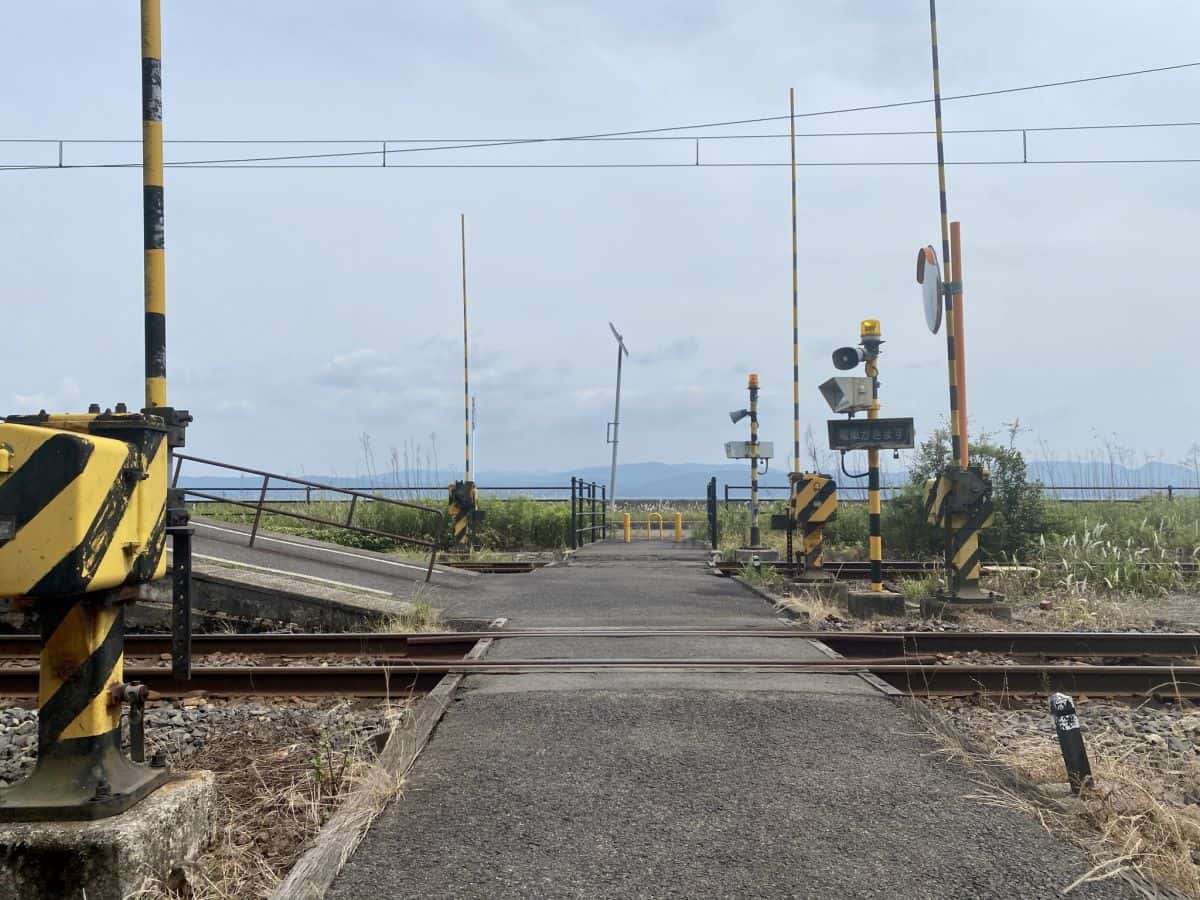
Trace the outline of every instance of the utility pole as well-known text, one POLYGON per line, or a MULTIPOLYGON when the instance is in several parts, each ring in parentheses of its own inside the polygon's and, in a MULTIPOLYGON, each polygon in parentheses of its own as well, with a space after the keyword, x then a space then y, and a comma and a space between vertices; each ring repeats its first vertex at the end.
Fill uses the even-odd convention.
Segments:
POLYGON ((465 470, 464 479, 468 484, 472 482, 471 442, 471 406, 469 386, 468 323, 465 223, 465 214, 460 214, 461 264, 463 315, 463 364, 464 386, 465 458, 465 470))
POLYGON ((751 473, 750 524, 750 548, 758 548, 762 545, 759 524, 758 477, 758 419, 757 414, 759 387, 758 375, 752 372, 748 378, 748 388, 750 399, 749 413, 750 427, 750 445, 749 449, 751 473))
POLYGON ((623 338, 610 321, 609 326, 618 344, 617 357, 617 369, 614 419, 609 425, 607 440, 612 446, 612 455, 609 486, 608 505, 609 518, 612 518, 615 513, 617 459, 618 455, 620 398, 623 355, 628 356, 628 351, 623 342, 623 338))
POLYGON ((463 332, 464 424, 464 479, 449 485, 448 514, 452 522, 453 544, 458 552, 469 553, 472 535, 479 516, 477 491, 472 475, 473 416, 469 382, 469 354, 466 252, 465 227, 465 214, 460 214, 461 266, 462 290, 463 332))
MULTIPOLYGON (((882 575, 882 543, 879 448, 873 446, 868 449, 869 532, 868 553, 870 564, 870 591, 878 593, 883 592, 882 575)), ((864 351, 866 376, 871 380, 871 402, 867 413, 869 421, 878 419, 880 407, 879 394, 878 361, 882 339, 880 321, 867 318, 860 323, 860 341, 864 351)))

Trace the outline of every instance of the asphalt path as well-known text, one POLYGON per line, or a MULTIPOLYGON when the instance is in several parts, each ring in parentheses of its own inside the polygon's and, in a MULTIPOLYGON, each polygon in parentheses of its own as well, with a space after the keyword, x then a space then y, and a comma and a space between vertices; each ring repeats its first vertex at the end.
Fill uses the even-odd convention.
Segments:
MULTIPOLYGON (((328 894, 337 900, 389 897, 454 898, 600 897, 1053 898, 1089 867, 1082 853, 1048 835, 1037 821, 1007 806, 988 804, 972 774, 949 764, 898 705, 856 675, 596 671, 592 673, 471 676, 409 775, 404 795, 379 816, 328 894)), ((770 605, 735 582, 706 574, 702 551, 659 545, 601 544, 583 550, 572 564, 524 576, 498 576, 476 600, 463 591, 460 602, 484 604, 514 627, 643 625, 778 627, 770 605)), ((661 638, 574 638, 552 636, 497 641, 492 656, 723 657, 819 658, 821 650, 805 640, 661 638)), ((1079 887, 1070 896, 1090 898, 1135 897, 1122 883, 1111 881, 1079 887)))

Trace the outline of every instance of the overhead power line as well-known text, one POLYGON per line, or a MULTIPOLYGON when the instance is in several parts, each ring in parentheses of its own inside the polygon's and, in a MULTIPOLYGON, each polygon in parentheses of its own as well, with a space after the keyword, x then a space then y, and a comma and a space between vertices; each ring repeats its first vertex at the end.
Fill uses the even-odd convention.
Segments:
MULTIPOLYGON (((416 163, 390 165, 385 167, 356 164, 260 164, 252 163, 176 164, 180 169, 193 170, 217 169, 224 170, 297 170, 357 170, 361 171, 419 169, 614 169, 747 168, 783 167, 791 165, 788 161, 772 162, 749 161, 745 162, 629 162, 565 163, 416 163)), ((1033 159, 945 161, 947 167, 1134 165, 1187 164, 1200 163, 1200 157, 1174 157, 1166 158, 1078 159, 1042 160, 1033 159)), ((839 161, 838 160, 796 162, 798 168, 856 168, 916 167, 937 166, 936 160, 917 161, 895 160, 839 161)), ((119 166, 85 165, 60 167, 62 171, 108 168, 128 168, 135 164, 123 164, 119 166)), ((60 169, 56 166, 0 166, 0 171, 60 169)))
MULTIPOLYGON (((177 167, 227 167, 262 168, 257 163, 382 156, 412 153, 536 144, 592 141, 665 135, 670 132, 764 123, 791 119, 788 114, 685 125, 545 138, 475 139, 449 144, 437 139, 416 139, 380 140, 381 149, 328 153, 177 161, 167 164, 177 167), (386 144, 393 143, 438 143, 434 146, 390 148, 386 144)), ((1198 62, 1193 62, 946 96, 942 102, 1011 94, 1200 67, 1198 62)), ((457 168, 504 167, 509 168, 672 167, 685 164, 520 164, 394 165, 388 167, 457 168)), ((1198 124, 1191 122, 1176 123, 1112 124, 1092 126, 1056 126, 1032 129, 990 129, 962 130, 953 133, 983 133, 1084 130, 1093 129, 1183 127, 1198 124)), ((931 97, 911 100, 797 113, 795 118, 807 118, 910 107, 934 102, 931 97)), ((124 168, 141 164, 127 163, 96 163, 65 165, 60 161, 59 165, 22 165, 0 166, 2 170, 87 169, 124 168)), ((260 140, 248 139, 224 140, 209 139, 200 141, 174 141, 170 143, 244 144, 250 143, 361 143, 365 141, 335 141, 271 139, 260 140)), ((1 140, 6 143, 53 143, 61 147, 68 143, 138 143, 116 139, 80 139, 10 138, 1 140)), ((855 136, 879 136, 899 134, 928 134, 921 131, 908 132, 812 133, 810 137, 855 136)), ((1055 161, 1064 164, 1123 162, 1191 162, 1183 159, 1144 160, 1091 160, 1055 161)), ((867 163, 809 163, 805 165, 921 165, 907 162, 871 162, 867 163)), ((342 168, 346 166, 268 166, 264 168, 342 168)), ((957 165, 1009 164, 1005 161, 961 162, 957 165)), ((675 136, 693 140, 716 140, 719 136, 675 136)), ((772 163, 709 164, 710 165, 776 165, 772 163)), ((765 135, 742 135, 731 138, 769 137, 765 135)))

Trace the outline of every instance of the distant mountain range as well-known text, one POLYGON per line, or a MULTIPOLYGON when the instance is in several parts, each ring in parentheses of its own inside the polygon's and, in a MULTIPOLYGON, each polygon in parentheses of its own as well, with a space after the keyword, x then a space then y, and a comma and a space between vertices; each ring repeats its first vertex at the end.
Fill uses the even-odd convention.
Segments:
MULTIPOLYGON (((1029 466, 1030 477, 1050 487, 1075 486, 1100 491, 1107 487, 1186 487, 1194 490, 1200 485, 1196 473, 1184 466, 1158 462, 1132 467, 1102 462, 1050 461, 1030 461, 1029 466)), ((715 477, 721 492, 724 485, 749 486, 748 464, 727 464, 717 465, 648 462, 623 464, 618 467, 618 495, 623 498, 703 498, 708 479, 715 477)), ((476 479, 482 489, 492 488, 568 486, 572 476, 603 484, 608 482, 609 466, 589 466, 570 471, 484 471, 476 479)), ((189 476, 185 471, 180 486, 219 493, 235 487, 243 498, 262 482, 258 477, 189 476)), ((305 475, 306 480, 340 487, 367 488, 415 487, 398 480, 389 473, 372 478, 305 475)), ((758 480, 763 488, 782 488, 787 486, 787 470, 773 468, 758 480)), ((880 478, 884 485, 899 485, 907 482, 907 473, 901 469, 884 470, 880 478)), ((864 481, 838 476, 842 487, 863 488, 864 481)), ((438 489, 444 486, 431 484, 426 487, 438 489)), ((525 493, 548 495, 530 490, 525 493)), ((733 496, 746 496, 741 490, 733 496)))

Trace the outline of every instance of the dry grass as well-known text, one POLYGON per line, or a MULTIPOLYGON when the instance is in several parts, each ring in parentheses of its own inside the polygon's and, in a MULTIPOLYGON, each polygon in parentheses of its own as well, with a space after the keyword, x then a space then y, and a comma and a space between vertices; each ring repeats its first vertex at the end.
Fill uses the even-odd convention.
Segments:
MULTIPOLYGON (((188 762, 191 768, 214 770, 217 784, 216 818, 212 844, 196 865, 192 886, 196 900, 240 900, 269 897, 310 841, 349 796, 360 791, 381 793, 381 771, 362 735, 341 733, 294 722, 250 722, 213 740, 188 762)), ((396 779, 385 778, 387 799, 394 796, 399 786, 396 779)), ((402 710, 388 710, 393 722, 402 710)), ((377 812, 387 801, 370 805, 377 812)))
POLYGON ((810 622, 816 622, 834 618, 845 618, 845 612, 837 604, 810 591, 802 591, 798 594, 786 596, 777 600, 775 605, 777 609, 784 610, 790 613, 799 619, 810 622))
POLYGON ((382 618, 374 625, 373 630, 380 632, 434 632, 446 630, 440 609, 434 607, 427 601, 416 601, 408 608, 382 618))
POLYGON ((1200 765, 1190 759, 1171 771, 1153 768, 1132 755, 1110 756, 1088 749, 1096 786, 1085 790, 1076 804, 1055 801, 1047 786, 1065 784, 1066 777, 1062 758, 1054 739, 1031 737, 1008 741, 986 740, 982 745, 967 743, 943 715, 926 707, 922 717, 942 743, 947 755, 990 776, 975 801, 1016 809, 1037 818, 1049 832, 1070 838, 1088 852, 1095 866, 1066 890, 1064 894, 1084 883, 1131 874, 1166 885, 1188 897, 1200 899, 1200 814, 1192 807, 1164 802, 1168 780, 1200 780, 1200 765))

